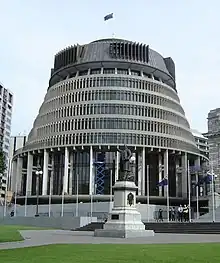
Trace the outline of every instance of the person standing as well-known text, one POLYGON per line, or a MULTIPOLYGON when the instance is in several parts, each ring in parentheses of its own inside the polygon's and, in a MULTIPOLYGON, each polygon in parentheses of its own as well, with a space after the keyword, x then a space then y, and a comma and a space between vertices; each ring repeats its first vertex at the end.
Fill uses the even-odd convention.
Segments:
POLYGON ((183 210, 184 222, 188 222, 189 220, 189 210, 187 206, 185 205, 184 204, 183 210))
POLYGON ((159 222, 163 222, 163 210, 161 209, 159 209, 158 214, 158 220, 159 222))
POLYGON ((176 220, 176 212, 175 207, 172 207, 171 214, 171 220, 174 221, 176 220))
POLYGON ((181 204, 178 208, 178 221, 181 222, 183 221, 183 208, 181 204))

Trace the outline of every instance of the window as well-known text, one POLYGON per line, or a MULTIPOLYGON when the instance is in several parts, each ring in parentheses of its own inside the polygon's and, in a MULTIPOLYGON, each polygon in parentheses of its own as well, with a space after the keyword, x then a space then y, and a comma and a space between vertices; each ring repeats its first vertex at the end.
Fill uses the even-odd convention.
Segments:
POLYGON ((79 72, 79 76, 83 76, 88 74, 88 70, 84 70, 86 71, 81 71, 79 72))
POLYGON ((115 74, 115 68, 104 68, 103 70, 103 74, 115 74))
POLYGON ((90 71, 90 75, 95 74, 101 74, 101 69, 91 69, 90 71))
POLYGON ((128 69, 117 69, 117 74, 123 74, 128 75, 128 69))
POLYGON ((131 73, 131 75, 140 76, 142 74, 138 71, 136 71, 132 70, 131 73))
POLYGON ((9 93, 9 103, 12 103, 12 94, 9 93))

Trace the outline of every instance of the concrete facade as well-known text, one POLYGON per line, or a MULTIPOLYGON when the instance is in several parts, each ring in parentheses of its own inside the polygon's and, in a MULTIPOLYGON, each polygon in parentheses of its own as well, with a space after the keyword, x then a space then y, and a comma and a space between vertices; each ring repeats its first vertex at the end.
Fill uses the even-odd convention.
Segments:
POLYGON ((114 39, 105 39, 82 45, 72 46, 60 52, 56 55, 49 83, 49 87, 24 147, 16 151, 13 159, 12 168, 13 177, 12 188, 18 195, 30 198, 36 195, 36 169, 39 164, 43 172, 43 176, 39 178, 39 195, 92 195, 96 196, 111 194, 111 187, 118 178, 119 157, 116 149, 126 143, 137 159, 134 165, 135 180, 139 196, 160 196, 165 198, 166 191, 156 188, 158 181, 169 174, 169 190, 170 196, 178 196, 183 198, 187 196, 187 164, 189 159, 191 166, 198 160, 202 162, 206 159, 197 148, 176 89, 175 76, 175 64, 171 58, 163 58, 160 54, 143 44, 138 44, 130 41, 114 39), (149 178, 149 193, 147 193, 147 178, 149 178))
POLYGON ((191 129, 193 135, 195 139, 196 144, 201 154, 207 157, 208 159, 209 157, 209 151, 208 138, 206 137, 201 133, 194 129, 191 129))
POLYGON ((215 188, 216 192, 220 193, 220 108, 219 108, 211 110, 208 114, 208 131, 204 136, 208 138, 209 151, 210 169, 211 171, 213 168, 214 173, 218 176, 215 179, 215 188))
POLYGON ((4 174, 0 174, 0 201, 4 199, 7 188, 7 178, 8 172, 9 166, 8 168, 9 154, 9 147, 10 143, 11 127, 12 116, 13 100, 13 94, 10 90, 6 89, 0 82, 0 147, 3 152, 5 156, 6 170, 4 174))

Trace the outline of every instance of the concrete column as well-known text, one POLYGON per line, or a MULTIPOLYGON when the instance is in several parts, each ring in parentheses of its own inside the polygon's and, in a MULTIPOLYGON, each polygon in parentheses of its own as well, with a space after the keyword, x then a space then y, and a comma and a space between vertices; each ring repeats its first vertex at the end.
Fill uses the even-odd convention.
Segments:
POLYGON ((33 154, 32 156, 31 152, 28 152, 27 168, 27 173, 26 188, 26 196, 27 196, 31 195, 32 187, 32 177, 33 161, 33 154))
POLYGON ((12 192, 15 192, 16 190, 16 180, 17 166, 17 161, 13 160, 12 163, 11 178, 11 188, 12 192))
POLYGON ((73 174, 74 160, 73 161, 74 155, 72 151, 70 154, 70 170, 69 185, 69 195, 72 195, 72 182, 73 174))
POLYGON ((20 157, 18 157, 17 160, 17 164, 16 179, 16 187, 17 193, 20 193, 21 192, 21 188, 22 174, 22 169, 23 159, 20 157))
POLYGON ((116 161, 115 166, 116 164, 115 171, 115 183, 118 179, 119 173, 119 164, 120 158, 120 154, 117 150, 116 155, 116 161))
POLYGON ((64 194, 67 193, 68 193, 68 177, 69 161, 69 151, 67 147, 65 147, 65 151, 64 166, 64 173, 63 184, 63 188, 64 194))
MULTIPOLYGON (((159 172, 158 170, 159 176, 158 181, 161 182, 162 180, 162 176, 163 170, 162 166, 163 168, 162 163, 162 157, 161 153, 159 153, 158 160, 158 164, 159 172)), ((162 187, 159 187, 159 196, 162 197, 162 187)))
POLYGON ((182 167, 182 197, 187 198, 187 154, 185 151, 182 156, 182 161, 181 159, 182 167))
POLYGON ((145 178, 146 174, 145 176, 146 162, 145 163, 146 156, 145 147, 143 147, 142 152, 142 174, 141 189, 141 195, 144 196, 145 196, 145 178))
POLYGON ((167 194, 167 187, 169 187, 169 177, 168 173, 169 169, 168 164, 168 151, 167 149, 164 153, 164 178, 168 178, 168 185, 166 186, 164 186, 164 195, 166 198, 167 194))
POLYGON ((48 164, 49 154, 45 148, 44 152, 44 156, 43 171, 43 182, 42 191, 42 195, 47 195, 48 179, 48 164))
POLYGON ((94 192, 94 187, 93 172, 93 149, 91 145, 90 147, 90 176, 89 174, 90 178, 89 176, 90 180, 89 193, 91 196, 94 192))

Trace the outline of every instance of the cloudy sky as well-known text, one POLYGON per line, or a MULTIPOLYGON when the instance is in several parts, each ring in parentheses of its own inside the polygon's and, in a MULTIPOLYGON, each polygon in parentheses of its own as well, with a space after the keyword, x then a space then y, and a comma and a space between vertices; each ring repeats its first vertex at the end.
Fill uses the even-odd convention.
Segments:
POLYGON ((220 18, 219 14, 220 6, 220 0, 186 0, 182 1, 176 0, 113 0, 109 1, 97 0, 62 0, 0 0, 0 82, 14 93, 14 106, 12 130, 13 135, 24 132, 28 133, 37 114, 47 89, 49 77, 55 53, 69 45, 78 43, 83 44, 99 38, 111 37, 114 32, 116 37, 145 43, 166 57, 171 56, 176 64, 177 87, 181 102, 192 128, 205 132, 207 128, 206 121, 207 115, 210 109, 220 107, 220 85, 218 79, 220 75, 220 36, 219 32, 220 18), (114 19, 107 22, 102 21, 105 14, 114 12, 114 19))

